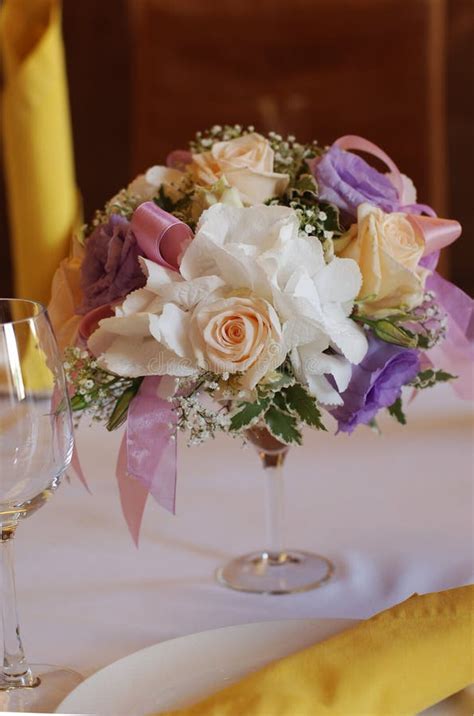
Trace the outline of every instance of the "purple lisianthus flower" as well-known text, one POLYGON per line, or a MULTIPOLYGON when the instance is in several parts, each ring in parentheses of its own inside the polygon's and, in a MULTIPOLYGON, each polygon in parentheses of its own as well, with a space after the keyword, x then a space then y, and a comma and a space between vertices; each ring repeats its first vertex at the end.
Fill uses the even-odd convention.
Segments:
POLYGON ((331 414, 337 419, 339 431, 351 433, 358 424, 368 424, 381 408, 389 407, 400 397, 402 387, 415 378, 420 368, 419 354, 416 350, 408 349, 385 342, 368 333, 369 349, 361 364, 353 366, 351 379, 347 389, 341 394, 343 405, 331 410, 331 414))
POLYGON ((138 246, 127 219, 117 214, 112 214, 107 223, 97 227, 87 240, 85 256, 81 268, 81 288, 85 297, 78 313, 86 313, 95 308, 118 300, 126 296, 130 292, 145 285, 146 279, 141 269, 138 261, 139 251, 138 246))
POLYGON ((357 214, 357 207, 362 203, 367 202, 387 212, 396 211, 401 207, 397 190, 388 177, 375 169, 357 155, 333 145, 322 157, 313 163, 313 173, 318 183, 320 199, 333 203, 343 212, 354 218, 357 214))

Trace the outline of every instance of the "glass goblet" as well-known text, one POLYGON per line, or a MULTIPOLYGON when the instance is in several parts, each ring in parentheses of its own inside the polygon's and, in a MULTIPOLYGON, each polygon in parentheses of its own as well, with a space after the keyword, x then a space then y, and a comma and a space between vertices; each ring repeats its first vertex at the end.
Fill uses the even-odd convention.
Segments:
POLYGON ((247 431, 247 438, 256 448, 259 455, 265 484, 266 500, 265 506, 266 540, 264 549, 234 559, 219 569, 216 576, 219 582, 234 590, 265 594, 288 594, 312 590, 328 582, 334 572, 334 566, 326 557, 302 550, 285 549, 283 533, 283 468, 289 447, 272 436, 265 426, 257 425, 247 431))
POLYGON ((46 310, 40 303, 18 299, 0 299, 0 547, 1 603, 4 650, 3 667, 0 672, 0 711, 32 712, 53 710, 59 703, 83 678, 71 670, 48 666, 30 667, 23 649, 17 613, 13 553, 13 543, 18 524, 42 506, 55 491, 71 459, 73 447, 73 433, 70 407, 61 358, 46 310))

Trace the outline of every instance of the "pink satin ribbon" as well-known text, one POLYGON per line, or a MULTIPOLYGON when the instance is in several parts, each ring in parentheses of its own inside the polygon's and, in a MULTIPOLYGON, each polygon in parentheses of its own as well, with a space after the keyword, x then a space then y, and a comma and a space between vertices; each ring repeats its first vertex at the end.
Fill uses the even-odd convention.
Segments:
POLYGON ((78 452, 76 441, 74 441, 74 446, 70 466, 73 470, 80 481, 88 492, 92 494, 87 482, 86 478, 81 465, 78 452))
POLYGON ((187 225, 159 207, 153 202, 149 201, 141 204, 135 211, 131 220, 131 227, 140 248, 147 258, 169 269, 178 270, 182 254, 193 238, 193 233, 187 225))
POLYGON ((151 376, 144 379, 137 394, 130 404, 128 412, 126 432, 119 455, 116 472, 124 515, 134 540, 137 544, 147 493, 152 495, 161 506, 173 513, 175 512, 177 465, 176 428, 176 414, 170 402, 157 394, 162 376, 151 376))
POLYGON ((116 474, 122 511, 131 535, 138 548, 140 530, 145 507, 149 492, 146 486, 128 474, 127 467, 127 435, 125 431, 120 447, 116 468, 116 474))
POLYGON ((425 241, 425 248, 423 256, 427 256, 448 246, 461 236, 462 228, 459 221, 408 214, 408 219, 414 228, 422 233, 425 241))

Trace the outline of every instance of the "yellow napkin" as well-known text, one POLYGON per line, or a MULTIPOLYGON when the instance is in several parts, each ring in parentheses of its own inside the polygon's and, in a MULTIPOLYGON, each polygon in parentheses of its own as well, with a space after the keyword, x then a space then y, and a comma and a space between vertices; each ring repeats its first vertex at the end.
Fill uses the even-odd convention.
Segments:
POLYGON ((51 282, 55 270, 68 251, 69 242, 78 214, 78 195, 75 184, 72 143, 61 29, 60 3, 56 0, 5 0, 0 12, 0 48, 3 62, 4 86, 1 103, 3 140, 12 243, 16 296, 30 298, 46 303, 49 299, 51 282))
POLYGON ((276 662, 190 708, 172 712, 176 716, 304 716, 410 716, 464 688, 474 681, 473 657, 474 653, 473 625, 474 587, 465 587, 421 596, 415 595, 406 601, 336 636, 276 662))

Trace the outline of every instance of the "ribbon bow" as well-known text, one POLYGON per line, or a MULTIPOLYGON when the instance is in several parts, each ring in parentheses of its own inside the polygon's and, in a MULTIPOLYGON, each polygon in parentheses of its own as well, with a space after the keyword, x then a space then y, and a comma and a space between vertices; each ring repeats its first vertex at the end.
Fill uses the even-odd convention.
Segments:
POLYGON ((398 193, 401 211, 406 213, 410 222, 414 228, 423 235, 425 243, 424 257, 439 251, 452 243, 460 236, 462 229, 460 223, 454 220, 436 218, 436 214, 432 208, 423 204, 405 204, 405 188, 402 176, 397 166, 389 156, 377 145, 357 135, 345 135, 334 142, 335 146, 347 151, 351 150, 362 151, 372 155, 384 162, 391 172, 390 178, 398 193), (430 216, 421 216, 410 212, 414 210, 422 211, 430 216))
POLYGON ((193 238, 193 233, 189 226, 172 215, 159 207, 152 200, 141 204, 135 211, 131 220, 131 227, 140 248, 147 258, 171 270, 178 270, 183 253, 193 238))

